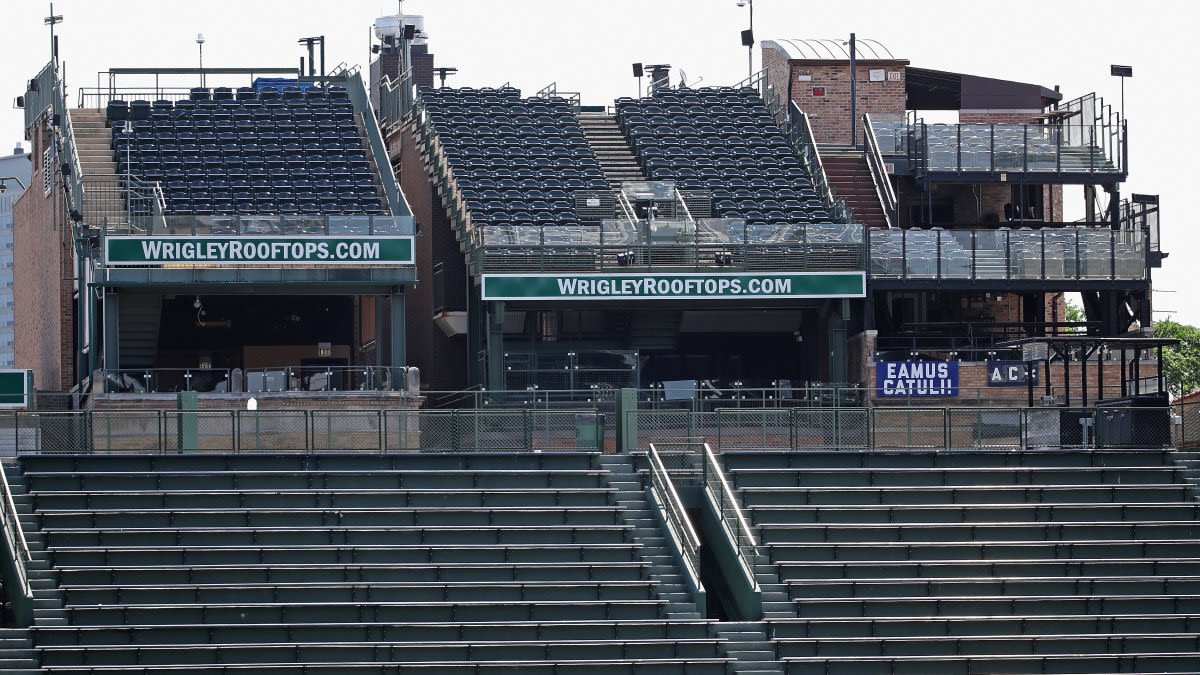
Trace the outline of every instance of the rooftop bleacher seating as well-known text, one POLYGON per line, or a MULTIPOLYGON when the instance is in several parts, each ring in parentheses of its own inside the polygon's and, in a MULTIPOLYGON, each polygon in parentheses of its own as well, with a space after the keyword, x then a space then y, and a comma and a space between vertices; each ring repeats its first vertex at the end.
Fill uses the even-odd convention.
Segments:
POLYGON ((803 165, 778 127, 755 89, 705 88, 660 90, 652 97, 637 99, 625 98, 616 100, 618 122, 651 180, 674 180, 681 190, 711 190, 714 216, 746 219, 749 230, 830 221, 830 217, 803 165))
POLYGON ((584 453, 367 456, 46 456, 25 458, 14 486, 18 505, 40 520, 40 529, 30 533, 37 558, 56 570, 63 608, 35 609, 36 643, 44 672, 61 673, 514 673, 727 673, 731 662, 712 623, 700 619, 693 603, 680 599, 680 586, 661 574, 664 559, 639 532, 650 526, 608 481, 596 455, 584 453))
POLYGON ((386 214, 378 181, 355 119, 355 110, 343 87, 247 91, 194 89, 189 100, 111 101, 105 113, 113 129, 113 145, 119 175, 162 184, 167 214, 225 215, 244 214, 345 214, 386 214))
POLYGON ((1185 472, 1163 451, 1041 450, 1037 451, 769 452, 728 452, 721 459, 786 593, 778 604, 792 608, 796 617, 769 621, 778 659, 793 673, 1173 673, 1191 672, 1200 661, 1200 507, 1185 472))
POLYGON ((538 226, 569 227, 579 225, 575 193, 611 190, 600 169, 600 165, 585 138, 572 105, 563 98, 521 98, 519 89, 505 87, 497 89, 445 88, 438 89, 422 88, 419 93, 471 218, 475 226, 538 226))

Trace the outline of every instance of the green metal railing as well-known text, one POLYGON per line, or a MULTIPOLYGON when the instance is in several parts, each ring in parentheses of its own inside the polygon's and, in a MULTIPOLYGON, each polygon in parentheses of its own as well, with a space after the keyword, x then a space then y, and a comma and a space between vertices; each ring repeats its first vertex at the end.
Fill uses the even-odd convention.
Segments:
POLYGON ((388 204, 392 214, 409 219, 412 219, 412 210, 400 188, 391 164, 390 156, 377 119, 370 101, 370 96, 359 73, 355 71, 343 70, 340 75, 348 94, 361 120, 376 168, 376 174, 380 177, 388 200, 388 204))
POLYGON ((706 603, 706 592, 701 579, 701 541, 687 513, 686 507, 675 486, 675 482, 672 477, 672 470, 668 468, 655 445, 651 444, 649 448, 650 479, 651 485, 650 494, 653 504, 659 511, 670 536, 669 541, 682 565, 686 581, 702 612, 706 603))
POLYGON ((340 409, 308 410, 173 410, 126 409, 58 412, 13 411, 0 414, 0 451, 14 455, 35 454, 132 452, 161 454, 200 451, 239 453, 338 453, 597 451, 604 447, 604 419, 595 409, 557 410, 362 410, 340 409))
POLYGON ((717 508, 722 523, 730 540, 735 543, 740 566, 754 591, 760 591, 755 571, 755 565, 758 554, 758 541, 750 525, 742 511, 741 505, 729 484, 722 468, 708 443, 704 443, 699 450, 702 454, 704 480, 710 497, 717 508))
MULTIPOLYGON (((695 411, 687 409, 646 409, 618 403, 594 403, 590 406, 461 409, 181 410, 125 409, 77 411, 6 411, 0 415, 0 452, 11 454, 138 452, 171 453, 195 451, 242 452, 449 452, 598 451, 604 448, 611 421, 627 430, 618 451, 630 451, 688 440, 693 447, 708 443, 714 451, 759 450, 1026 450, 1042 448, 1131 448, 1200 447, 1200 410, 1196 405, 1164 407, 1023 408, 913 407, 760 407, 695 411)), ((689 470, 703 476, 704 464, 699 457, 689 470)))
POLYGON ((793 100, 789 109, 789 122, 786 132, 787 140, 801 160, 810 176, 818 193, 826 204, 835 223, 849 223, 854 222, 852 213, 844 200, 835 196, 828 182, 812 128, 806 113, 804 113, 793 100))
POLYGON ((17 623, 23 627, 32 624, 32 591, 28 576, 28 568, 31 562, 30 550, 22 528, 5 471, 0 465, 0 487, 3 491, 0 507, 6 548, 4 564, 5 589, 12 605, 17 623))
POLYGON ((636 438, 626 439, 626 451, 686 438, 709 443, 719 451, 744 450, 886 450, 927 449, 951 451, 961 449, 1023 450, 1042 448, 1133 448, 1166 447, 1188 443, 1200 446, 1200 414, 1191 409, 1184 414, 1167 407, 1023 408, 888 407, 844 408, 785 408, 729 409, 701 412, 682 410, 621 410, 627 428, 636 429, 636 438))

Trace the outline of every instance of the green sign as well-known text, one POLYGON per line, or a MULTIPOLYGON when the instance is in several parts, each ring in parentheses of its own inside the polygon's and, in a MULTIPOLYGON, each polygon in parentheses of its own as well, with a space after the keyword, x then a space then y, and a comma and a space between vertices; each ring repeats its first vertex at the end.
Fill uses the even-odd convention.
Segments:
POLYGON ((649 300, 793 299, 865 297, 865 272, 757 273, 712 273, 522 274, 485 274, 482 278, 482 300, 649 300))
POLYGON ((28 407, 30 394, 32 387, 32 373, 28 370, 0 370, 0 408, 23 408, 28 407))
POLYGON ((414 265, 413 236, 243 236, 233 237, 211 236, 110 236, 105 239, 105 261, 107 266, 154 266, 183 265, 240 266, 244 265, 275 266, 347 265, 351 266, 414 265))

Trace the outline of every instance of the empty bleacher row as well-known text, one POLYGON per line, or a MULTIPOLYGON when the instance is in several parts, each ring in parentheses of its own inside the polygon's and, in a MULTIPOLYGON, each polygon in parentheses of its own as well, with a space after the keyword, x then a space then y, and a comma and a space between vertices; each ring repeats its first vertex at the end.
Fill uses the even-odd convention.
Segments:
POLYGON ((1185 469, 1165 451, 1044 450, 1025 452, 728 452, 721 457, 769 559, 788 591, 798 618, 769 620, 777 657, 791 673, 889 674, 893 673, 1194 673, 1200 658, 1200 506, 1185 469))
POLYGON ((727 673, 732 663, 713 624, 700 618, 680 583, 663 574, 664 561, 637 532, 656 526, 619 494, 592 453, 463 455, 196 457, 45 456, 24 458, 14 487, 18 509, 34 515, 41 528, 30 533, 35 559, 47 561, 56 571, 63 609, 35 609, 35 640, 43 672, 76 674, 109 672, 448 673, 727 673))
POLYGON ((617 99, 617 119, 648 176, 653 180, 674 180, 682 190, 705 189, 711 191, 714 216, 744 218, 752 227, 760 224, 777 226, 829 222, 831 218, 808 173, 754 89, 706 88, 665 90, 643 99, 617 99))
POLYGON ((245 214, 386 214, 380 188, 358 127, 354 106, 343 87, 255 91, 247 88, 215 94, 206 89, 195 89, 188 100, 111 101, 105 111, 113 133, 113 147, 119 176, 161 183, 168 214, 224 215, 245 214))
POLYGON ((497 89, 447 88, 436 89, 422 88, 419 94, 460 192, 475 226, 579 226, 580 219, 576 210, 576 194, 591 191, 609 193, 611 189, 601 172, 599 163, 582 132, 572 104, 559 97, 522 99, 518 89, 505 87, 497 89))

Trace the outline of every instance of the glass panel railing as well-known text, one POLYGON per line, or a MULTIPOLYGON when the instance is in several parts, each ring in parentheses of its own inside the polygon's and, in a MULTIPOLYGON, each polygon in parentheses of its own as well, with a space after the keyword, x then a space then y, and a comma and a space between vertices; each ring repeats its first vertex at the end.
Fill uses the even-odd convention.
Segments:
POLYGON ((1076 228, 1058 230, 1045 230, 1041 232, 1042 240, 1042 265, 1045 279, 1076 279, 1078 274, 1077 257, 1077 243, 1076 228))
POLYGON ((652 223, 609 220, 596 225, 554 226, 492 226, 471 230, 471 263, 482 271, 501 272, 536 271, 578 271, 629 268, 756 270, 761 271, 858 270, 864 269, 864 226, 857 224, 752 224, 740 219, 710 219, 692 221, 659 219, 652 223))
POLYGON ((409 216, 375 215, 325 215, 315 214, 277 215, 268 214, 218 215, 174 214, 153 220, 147 219, 121 226, 110 226, 106 220, 96 224, 103 234, 119 235, 166 236, 324 236, 350 235, 383 236, 415 234, 414 219, 409 216))
POLYGON ((384 391, 403 388, 405 381, 404 369, 374 366, 282 366, 256 369, 155 368, 141 369, 110 369, 104 371, 104 392, 120 394, 142 394, 188 392, 211 393, 327 392, 336 391, 384 391))
POLYGON ((908 126, 905 114, 871 113, 871 123, 880 152, 884 156, 906 155, 908 126))
MULTIPOLYGON (((919 155, 911 158, 916 166, 935 172, 1037 172, 1116 173, 1123 171, 1123 128, 1115 124, 1103 124, 1074 117, 1059 123, 1043 125, 995 124, 956 124, 915 122, 903 132, 913 135, 911 149, 919 155)), ((884 144, 893 142, 889 137, 901 131, 892 132, 885 128, 880 142, 883 154, 889 154, 884 144)))
POLYGON ((1105 228, 1072 228, 969 230, 915 229, 871 232, 868 273, 875 278, 946 279, 1083 280, 1141 280, 1146 278, 1146 233, 1131 231, 1116 231, 1105 228))

